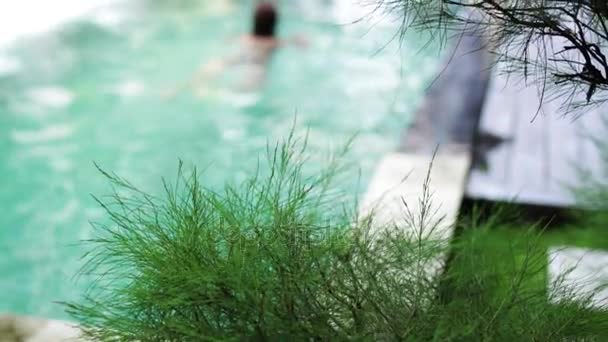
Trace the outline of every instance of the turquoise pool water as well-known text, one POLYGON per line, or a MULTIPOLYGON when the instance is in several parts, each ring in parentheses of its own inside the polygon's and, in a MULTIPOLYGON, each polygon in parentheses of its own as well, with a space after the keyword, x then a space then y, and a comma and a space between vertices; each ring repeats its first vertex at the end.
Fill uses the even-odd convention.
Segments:
MULTIPOLYGON (((160 188, 160 178, 175 176, 178 159, 206 169, 202 180, 209 186, 220 186, 226 181, 238 181, 254 169, 257 156, 264 151, 266 143, 286 136, 297 112, 297 132, 309 129, 309 152, 320 156, 358 134, 348 158, 360 167, 363 186, 381 155, 394 149, 401 132, 435 70, 437 55, 422 49, 426 39, 407 36, 401 49, 393 37, 398 27, 389 20, 364 21, 356 25, 345 25, 344 9, 324 0, 285 4, 280 35, 304 34, 310 43, 306 49, 286 48, 274 55, 265 87, 257 93, 238 93, 224 83, 210 84, 211 93, 202 98, 186 91, 168 102, 161 95, 165 90, 185 81, 201 63, 236 51, 235 37, 248 29, 250 7, 242 2, 220 1, 147 1, 109 7, 45 34, 18 41, 0 52, 0 169, 3 181, 0 194, 0 311, 64 318, 63 309, 53 301, 76 299, 86 284, 73 280, 84 249, 75 242, 91 237, 90 221, 104 220, 103 213, 89 195, 109 193, 108 183, 94 168, 93 162, 128 179, 141 188, 153 192, 160 188)), ((356 178, 340 183, 344 192, 357 192, 356 178)))

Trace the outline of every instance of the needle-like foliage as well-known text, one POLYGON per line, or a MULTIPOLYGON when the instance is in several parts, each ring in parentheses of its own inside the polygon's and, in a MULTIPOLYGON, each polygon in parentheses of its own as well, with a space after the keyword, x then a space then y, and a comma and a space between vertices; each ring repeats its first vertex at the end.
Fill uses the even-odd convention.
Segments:
MULTIPOLYGON (((478 253, 484 230, 476 228, 470 236, 452 243, 434 240, 421 232, 436 224, 404 208, 407 219, 393 222, 384 227, 375 226, 373 214, 359 219, 355 212, 341 208, 340 198, 331 191, 331 180, 340 174, 339 158, 333 158, 328 168, 307 177, 302 169, 306 163, 305 142, 292 136, 268 151, 267 157, 248 180, 238 185, 228 185, 220 192, 207 189, 195 171, 188 173, 181 168, 175 183, 165 183, 164 195, 156 197, 139 190, 113 174, 104 173, 115 187, 114 196, 99 202, 106 210, 110 223, 98 225, 81 275, 93 284, 81 301, 67 304, 68 312, 81 324, 85 337, 95 341, 164 341, 266 340, 475 341, 551 341, 606 340, 606 324, 583 304, 552 305, 544 290, 526 287, 528 282, 544 272, 537 261, 545 254, 531 242, 522 262, 521 255, 514 253, 486 256, 478 253), (455 255, 444 273, 436 265, 448 255, 450 244, 455 255)), ((425 188, 424 211, 432 213, 428 178, 425 188)))
POLYGON ((451 31, 469 30, 481 35, 487 42, 487 48, 494 53, 501 72, 515 72, 538 86, 542 99, 558 98, 563 103, 565 111, 587 108, 604 103, 608 98, 608 4, 605 0, 508 0, 504 1, 488 0, 360 0, 364 3, 370 3, 378 11, 384 11, 401 16, 403 31, 411 28, 433 32, 433 37, 445 40, 451 31))

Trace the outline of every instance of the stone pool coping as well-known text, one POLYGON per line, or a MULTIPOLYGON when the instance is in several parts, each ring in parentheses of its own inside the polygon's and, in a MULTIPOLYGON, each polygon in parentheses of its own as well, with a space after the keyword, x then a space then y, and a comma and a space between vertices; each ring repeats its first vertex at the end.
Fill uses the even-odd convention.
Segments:
POLYGON ((64 342, 68 341, 85 342, 86 340, 80 337, 81 333, 76 323, 58 320, 52 320, 22 316, 11 314, 4 314, 0 313, 0 342, 64 342))

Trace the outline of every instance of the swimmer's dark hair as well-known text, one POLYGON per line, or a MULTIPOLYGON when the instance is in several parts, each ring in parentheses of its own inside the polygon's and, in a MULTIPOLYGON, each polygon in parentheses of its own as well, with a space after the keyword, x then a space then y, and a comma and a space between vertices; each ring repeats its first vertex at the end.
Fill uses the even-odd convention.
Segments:
POLYGON ((268 2, 263 2, 258 4, 255 11, 254 20, 253 35, 260 37, 274 37, 276 24, 278 20, 278 15, 274 5, 268 2))

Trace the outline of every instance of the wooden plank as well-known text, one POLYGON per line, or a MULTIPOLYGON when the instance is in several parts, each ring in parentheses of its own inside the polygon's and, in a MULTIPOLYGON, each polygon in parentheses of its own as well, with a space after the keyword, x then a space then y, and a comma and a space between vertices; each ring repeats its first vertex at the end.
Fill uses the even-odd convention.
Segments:
MULTIPOLYGON (((569 188, 580 185, 580 180, 581 174, 578 168, 582 163, 589 162, 592 157, 598 153, 594 146, 590 149, 585 146, 585 140, 589 140, 584 131, 584 124, 593 122, 596 118, 590 117, 586 118, 580 117, 554 115, 548 119, 554 123, 547 133, 548 137, 548 151, 551 162, 547 171, 547 177, 550 182, 548 191, 557 194, 573 203, 576 201, 569 188)), ((550 113, 559 113, 559 103, 555 102, 549 102, 544 105, 549 109, 545 115, 550 116, 550 113)), ((601 165, 597 161, 590 163, 593 165, 601 165)))
MULTIPOLYGON (((466 188, 467 197, 497 201, 512 201, 529 204, 556 206, 570 206, 576 203, 568 187, 580 185, 578 166, 590 168, 593 174, 599 175, 601 166, 600 156, 601 152, 585 135, 606 136, 607 128, 602 119, 608 112, 606 107, 591 111, 579 117, 561 115, 558 102, 546 102, 541 105, 536 85, 520 87, 509 83, 505 76, 495 74, 489 89, 489 94, 480 122, 478 134, 497 136, 504 141, 492 149, 481 152, 487 162, 487 168, 483 169, 475 165, 466 188)), ((482 149, 482 146, 475 146, 475 150, 482 149)))
POLYGON ((582 146, 578 147, 582 154, 577 159, 577 166, 589 172, 589 175, 595 179, 607 181, 608 173, 608 145, 608 106, 604 106, 591 113, 589 113, 582 117, 579 123, 579 127, 578 134, 580 138, 582 146), (590 114, 594 117, 588 117, 590 114))
MULTIPOLYGON (((499 64, 494 70, 481 116, 475 145, 473 149, 476 156, 466 189, 466 195, 473 198, 495 201, 505 201, 547 206, 573 206, 576 201, 569 188, 580 186, 580 173, 578 168, 582 166, 588 169, 592 175, 601 175, 602 164, 601 153, 597 145, 591 142, 588 135, 607 137, 608 127, 602 118, 608 118, 608 105, 593 109, 578 117, 574 115, 563 116, 562 98, 542 97, 538 82, 531 82, 527 84, 516 75, 507 76, 498 72, 504 65, 499 64), (496 142, 492 148, 487 148, 479 137, 492 136, 496 142), (480 167, 478 160, 486 160, 485 167, 480 167)), ((557 51, 563 48, 563 42, 557 41, 539 43, 529 49, 530 57, 533 60, 537 54, 552 54, 545 47, 557 51)), ((584 94, 579 94, 572 99, 584 102, 584 94)))

